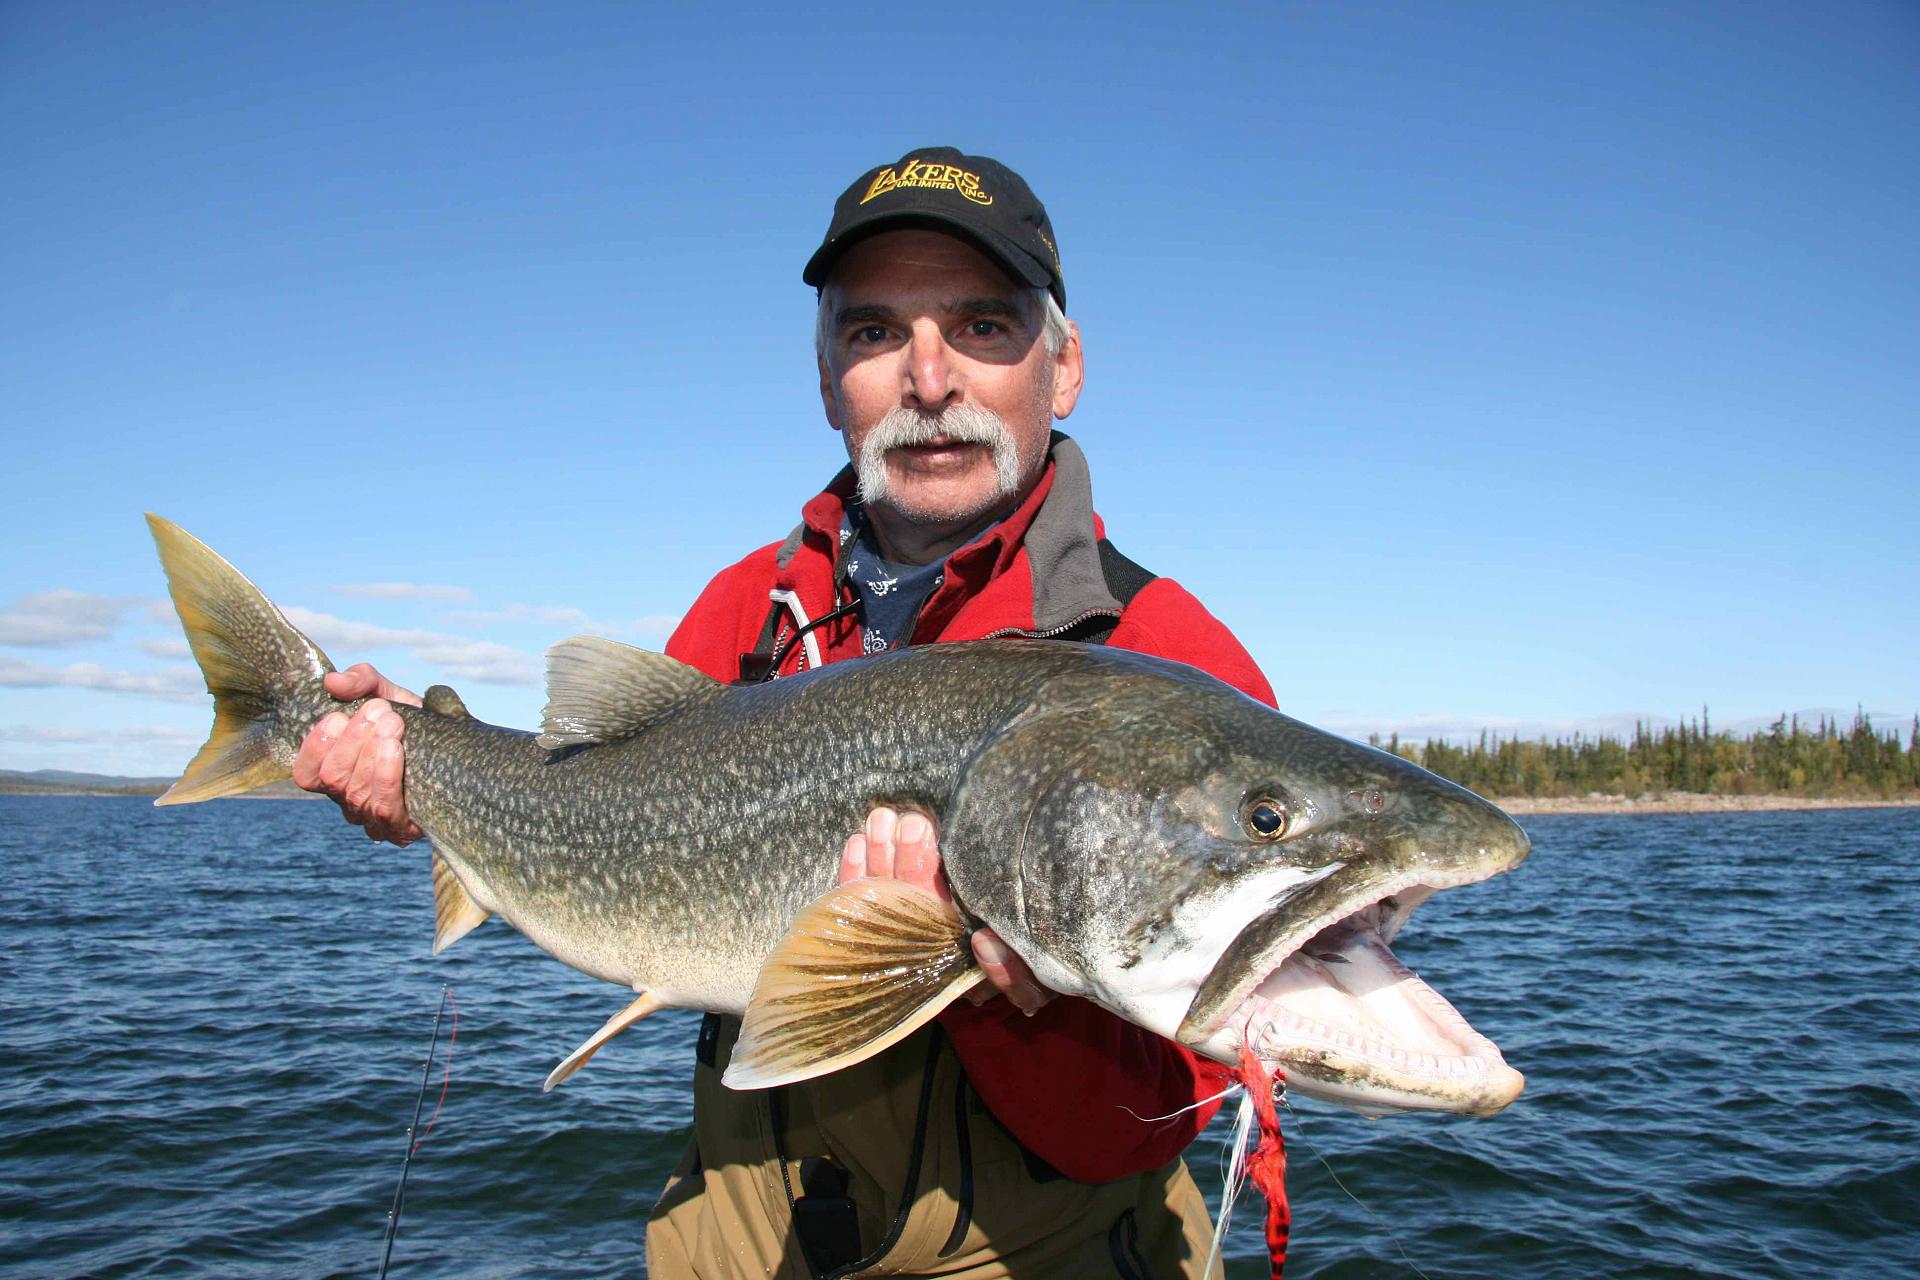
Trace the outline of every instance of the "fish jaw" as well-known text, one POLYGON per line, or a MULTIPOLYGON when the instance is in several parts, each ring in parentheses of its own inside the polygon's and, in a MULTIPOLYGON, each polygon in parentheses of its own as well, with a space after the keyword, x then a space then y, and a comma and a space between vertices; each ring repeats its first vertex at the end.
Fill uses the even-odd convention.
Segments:
POLYGON ((1243 1043, 1284 1075, 1290 1088, 1374 1116, 1413 1109, 1489 1116, 1516 1100, 1525 1083, 1490 1040, 1472 1028, 1455 1008, 1396 958, 1388 945, 1418 905, 1435 892, 1481 881, 1519 865, 1531 848, 1523 830, 1496 807, 1448 783, 1452 795, 1428 795, 1420 826, 1379 834, 1334 873, 1282 898, 1240 930, 1195 995, 1174 1037, 1209 1057, 1234 1062, 1243 1043), (1453 811, 1435 828, 1434 802, 1453 811))
POLYGON ((1183 1025, 1177 1037, 1203 1055, 1231 1063, 1245 1043, 1296 1092, 1373 1116, 1412 1110, 1490 1116, 1516 1100, 1525 1085, 1523 1076, 1506 1063, 1497 1045, 1471 1026, 1447 1000, 1397 959, 1386 942, 1420 902, 1443 885, 1419 882, 1409 875, 1351 896, 1328 912, 1301 921, 1268 952, 1279 957, 1213 1027, 1183 1025))

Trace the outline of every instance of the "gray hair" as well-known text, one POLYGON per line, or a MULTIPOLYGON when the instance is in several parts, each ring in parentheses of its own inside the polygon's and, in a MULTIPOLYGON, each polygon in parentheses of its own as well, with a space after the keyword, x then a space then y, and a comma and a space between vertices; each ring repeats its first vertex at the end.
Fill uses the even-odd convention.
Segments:
MULTIPOLYGON (((1048 289, 1041 287, 1032 290, 1036 306, 1040 307, 1042 316, 1042 339, 1049 356, 1056 356, 1065 345, 1071 332, 1070 324, 1059 305, 1048 289)), ((819 296, 814 337, 817 356, 825 356, 831 332, 833 319, 828 300, 829 289, 821 289, 819 296)))

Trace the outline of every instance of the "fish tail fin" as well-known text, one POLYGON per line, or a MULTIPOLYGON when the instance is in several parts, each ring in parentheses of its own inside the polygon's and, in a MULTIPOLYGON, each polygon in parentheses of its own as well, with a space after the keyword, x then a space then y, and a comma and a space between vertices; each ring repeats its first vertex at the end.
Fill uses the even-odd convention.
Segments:
POLYGON ((214 700, 215 721, 209 737, 178 781, 154 802, 159 805, 191 803, 244 792, 290 775, 296 737, 315 716, 308 713, 328 701, 320 677, 334 669, 324 653, 295 627, 248 579, 210 548, 170 521, 149 513, 148 520, 189 645, 214 700))

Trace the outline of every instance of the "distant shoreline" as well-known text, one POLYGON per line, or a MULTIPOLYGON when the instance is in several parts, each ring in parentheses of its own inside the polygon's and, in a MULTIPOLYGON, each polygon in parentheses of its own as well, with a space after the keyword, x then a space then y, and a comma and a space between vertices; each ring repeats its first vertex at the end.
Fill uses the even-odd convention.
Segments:
POLYGON ((1554 814, 1648 814, 1766 812, 1882 808, 1920 808, 1920 799, 1871 799, 1802 797, 1783 795, 1721 795, 1697 793, 1669 793, 1656 796, 1591 795, 1578 797, 1499 797, 1493 802, 1515 816, 1554 814))

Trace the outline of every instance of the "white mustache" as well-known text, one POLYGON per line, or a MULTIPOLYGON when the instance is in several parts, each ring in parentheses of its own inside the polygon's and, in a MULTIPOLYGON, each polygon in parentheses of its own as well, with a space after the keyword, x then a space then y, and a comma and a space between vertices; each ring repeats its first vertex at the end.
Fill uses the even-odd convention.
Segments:
MULTIPOLYGON (((943 438, 954 443, 985 445, 991 450, 996 476, 995 500, 1017 493, 1020 477, 1020 459, 1010 432, 996 412, 963 402, 933 414, 902 408, 895 409, 868 431, 862 440, 855 463, 861 496, 866 503, 886 502, 901 508, 892 492, 885 459, 890 450, 930 443, 943 438)), ((903 514, 911 516, 914 512, 903 509, 903 514)))

